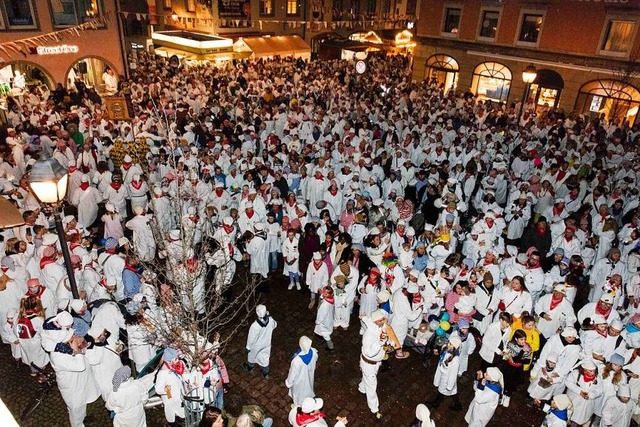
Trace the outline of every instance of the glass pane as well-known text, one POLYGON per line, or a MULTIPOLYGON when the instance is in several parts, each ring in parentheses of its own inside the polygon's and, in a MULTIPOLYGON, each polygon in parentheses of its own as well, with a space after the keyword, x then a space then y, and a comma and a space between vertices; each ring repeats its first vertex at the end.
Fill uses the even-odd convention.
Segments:
POLYGON ((447 8, 445 14, 445 19, 443 31, 446 33, 457 34, 460 20, 461 13, 461 9, 455 8, 447 8))
POLYGON ((76 15, 75 10, 75 6, 72 1, 60 0, 50 0, 51 9, 53 14, 54 26, 59 27, 73 26, 78 24, 76 15))
POLYGON ((298 5, 297 0, 287 0, 287 15, 297 15, 298 11, 298 5))
POLYGON ((474 82, 476 85, 476 94, 479 99, 488 99, 496 101, 507 101, 509 91, 511 82, 507 80, 497 78, 481 76, 474 76, 474 82))
POLYGON ((31 0, 3 0, 4 2, 8 23, 10 27, 36 28, 36 22, 32 12, 31 0))
MULTIPOLYGON (((92 19, 99 15, 100 11, 98 3, 98 0, 77 0, 76 2, 78 5, 77 15, 81 22, 84 22, 92 19)), ((65 1, 70 1, 68 0, 62 0, 65 1)))
POLYGON ((484 12, 480 31, 480 36, 488 38, 495 38, 496 35, 499 16, 499 13, 494 11, 486 11, 484 12))
POLYGON ((635 23, 631 21, 621 21, 611 20, 609 22, 607 32, 604 43, 603 50, 615 52, 627 52, 631 46, 635 23))
POLYGON ((272 0, 261 0, 260 5, 260 14, 264 16, 268 16, 273 15, 274 11, 273 10, 273 5, 272 0))
POLYGON ((519 40, 524 42, 537 43, 542 24, 543 20, 542 15, 532 14, 524 14, 522 24, 519 40))

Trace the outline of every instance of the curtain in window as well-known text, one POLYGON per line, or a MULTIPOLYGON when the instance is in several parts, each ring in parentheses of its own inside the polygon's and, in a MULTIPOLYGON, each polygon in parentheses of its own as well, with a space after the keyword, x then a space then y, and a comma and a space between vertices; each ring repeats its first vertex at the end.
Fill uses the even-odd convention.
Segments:
POLYGON ((629 49, 633 34, 634 28, 634 22, 626 21, 610 21, 609 28, 606 41, 605 40, 604 50, 616 52, 625 52, 629 49))

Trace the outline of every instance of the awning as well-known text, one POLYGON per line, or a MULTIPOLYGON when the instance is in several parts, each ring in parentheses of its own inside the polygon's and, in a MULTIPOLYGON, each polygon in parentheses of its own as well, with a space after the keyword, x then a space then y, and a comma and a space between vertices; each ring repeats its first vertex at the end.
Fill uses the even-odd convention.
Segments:
POLYGON ((310 56, 311 50, 309 45, 300 36, 295 35, 291 36, 255 37, 243 38, 236 43, 235 50, 243 51, 250 50, 253 58, 269 57, 278 56, 284 57, 288 56, 299 57, 306 57, 310 56))
POLYGON ((4 197, 0 197, 0 229, 10 228, 22 225, 25 223, 21 213, 18 208, 6 199, 4 197))
POLYGON ((198 55, 193 53, 167 47, 159 47, 154 49, 155 54, 164 57, 168 58, 175 55, 180 59, 199 61, 221 61, 237 59, 244 59, 249 57, 250 53, 240 52, 226 52, 198 55))

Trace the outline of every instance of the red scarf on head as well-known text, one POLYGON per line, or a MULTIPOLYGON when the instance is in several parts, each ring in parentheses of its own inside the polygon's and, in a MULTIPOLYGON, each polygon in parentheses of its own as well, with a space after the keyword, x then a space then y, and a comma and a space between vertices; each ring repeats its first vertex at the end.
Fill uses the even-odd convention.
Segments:
POLYGON ((606 319, 608 318, 611 312, 612 307, 611 307, 607 310, 602 309, 601 305, 600 307, 600 302, 598 302, 595 307, 595 314, 597 314, 601 315, 606 319))
POLYGON ((139 190, 142 186, 143 182, 141 181, 131 181, 131 185, 137 190, 139 190))
POLYGON ((69 169, 69 173, 72 173, 76 171, 77 169, 77 167, 72 165, 67 169, 69 169))
POLYGON ((133 163, 124 163, 123 162, 122 167, 127 171, 131 168, 132 164, 133 163))
POLYGON ((550 307, 550 310, 552 310, 556 308, 562 301, 563 300, 563 296, 562 295, 557 298, 555 297, 557 296, 552 296, 550 307))
POLYGON ((326 417, 325 413, 317 412, 319 413, 311 414, 301 413, 297 413, 295 421, 298 426, 303 427, 308 425, 314 423, 320 419, 326 417))
POLYGON ((585 372, 582 373, 584 383, 585 382, 591 382, 595 380, 596 379, 596 375, 590 375, 585 372))
POLYGON ((41 271, 46 265, 53 263, 55 263, 56 259, 57 258, 43 257, 40 261, 40 267, 41 271))
POLYGON ((546 230, 539 226, 536 226, 535 229, 536 233, 541 237, 545 235, 546 230))
POLYGON ((117 182, 113 182, 109 185, 117 191, 121 188, 122 184, 123 183, 117 182))
POLYGON ((80 184, 80 187, 83 191, 88 189, 90 187, 89 183, 85 182, 84 182, 80 184))

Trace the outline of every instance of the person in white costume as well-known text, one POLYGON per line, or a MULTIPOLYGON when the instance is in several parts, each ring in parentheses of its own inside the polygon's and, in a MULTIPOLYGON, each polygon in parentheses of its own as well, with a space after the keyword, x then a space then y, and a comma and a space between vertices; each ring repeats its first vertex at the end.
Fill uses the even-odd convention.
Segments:
POLYGON ((273 332, 278 325, 275 319, 272 318, 267 310, 266 306, 259 304, 256 308, 256 313, 257 317, 250 327, 247 339, 246 347, 247 353, 247 362, 243 365, 248 371, 252 371, 257 363, 260 368, 265 379, 269 379, 269 366, 271 351, 271 345, 273 332))

